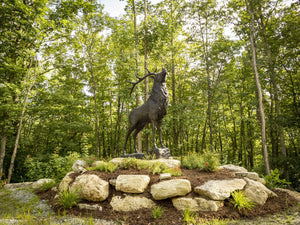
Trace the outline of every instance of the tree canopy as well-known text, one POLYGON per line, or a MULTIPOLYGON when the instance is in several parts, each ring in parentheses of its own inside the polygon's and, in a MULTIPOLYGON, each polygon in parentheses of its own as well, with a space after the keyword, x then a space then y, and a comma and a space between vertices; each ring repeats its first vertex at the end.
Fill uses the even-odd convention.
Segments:
MULTIPOLYGON (((282 177, 291 182, 294 188, 299 188, 300 174, 300 98, 299 53, 300 33, 299 1, 247 0, 243 1, 231 0, 181 1, 163 0, 156 4, 146 0, 126 1, 126 13, 118 17, 111 17, 102 10, 104 6, 95 0, 68 0, 64 1, 32 0, 2 0, 0 7, 0 43, 1 47, 0 62, 0 179, 10 179, 15 182, 28 180, 26 161, 35 158, 46 161, 55 154, 64 157, 73 153, 94 155, 99 158, 120 157, 125 139, 129 112, 143 101, 141 97, 151 89, 152 80, 145 86, 141 85, 130 95, 129 82, 144 74, 145 65, 151 71, 163 67, 168 70, 167 84, 170 96, 168 111, 162 126, 164 139, 173 156, 182 156, 192 152, 204 154, 208 152, 217 153, 222 164, 232 163, 258 172, 262 175, 269 174, 268 167, 279 170, 282 177)), ((141 143, 145 151, 149 145, 146 137, 152 132, 150 127, 142 131, 141 143)), ((134 151, 130 140, 128 151, 134 151)))

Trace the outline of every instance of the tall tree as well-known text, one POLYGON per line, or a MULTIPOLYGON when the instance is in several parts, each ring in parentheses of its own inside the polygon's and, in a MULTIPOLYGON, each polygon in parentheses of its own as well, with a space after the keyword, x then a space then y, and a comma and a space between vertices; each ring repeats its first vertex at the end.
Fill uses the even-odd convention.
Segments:
POLYGON ((257 53, 254 36, 255 24, 254 11, 253 6, 249 0, 245 0, 247 11, 250 15, 250 22, 249 26, 250 32, 250 39, 252 54, 252 65, 256 84, 257 90, 258 99, 259 111, 259 117, 261 125, 261 132, 262 150, 264 158, 265 168, 267 176, 268 175, 270 175, 270 169, 268 153, 267 145, 266 128, 265 116, 263 102, 263 97, 262 90, 259 77, 257 63, 257 53))

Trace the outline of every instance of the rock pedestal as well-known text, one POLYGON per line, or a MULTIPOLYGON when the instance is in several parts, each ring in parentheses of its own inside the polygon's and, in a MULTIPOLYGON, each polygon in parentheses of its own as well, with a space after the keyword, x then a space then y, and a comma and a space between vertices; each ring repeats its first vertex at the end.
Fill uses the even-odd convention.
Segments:
POLYGON ((157 159, 161 158, 165 158, 167 159, 171 156, 169 148, 156 148, 151 150, 147 153, 150 154, 148 153, 152 154, 156 154, 155 155, 157 159))

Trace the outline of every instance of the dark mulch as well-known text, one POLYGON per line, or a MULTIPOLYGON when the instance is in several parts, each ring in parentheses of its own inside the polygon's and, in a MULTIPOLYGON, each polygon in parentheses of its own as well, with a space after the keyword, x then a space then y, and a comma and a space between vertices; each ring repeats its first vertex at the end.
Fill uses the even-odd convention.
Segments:
MULTIPOLYGON (((115 190, 113 187, 110 187, 110 193, 108 199, 103 202, 99 203, 102 206, 103 210, 99 212, 84 210, 80 210, 77 206, 67 211, 68 214, 76 216, 91 216, 95 218, 103 219, 113 221, 123 221, 127 224, 139 225, 158 224, 183 224, 183 214, 174 208, 170 199, 157 201, 153 200, 159 205, 162 206, 165 210, 161 218, 155 219, 153 217, 151 209, 143 209, 132 212, 119 212, 113 211, 109 203, 113 196, 117 195, 124 196, 124 194, 115 190)), ((224 207, 220 208, 217 212, 196 212, 202 219, 238 219, 253 218, 270 214, 281 212, 296 205, 297 201, 292 197, 280 191, 274 191, 279 197, 273 197, 268 199, 265 205, 261 206, 258 205, 250 211, 239 211, 234 209, 230 203, 225 201, 224 207)), ((196 169, 194 170, 190 170, 182 169, 183 176, 174 178, 171 179, 186 178, 191 182, 192 188, 203 184, 209 180, 222 180, 231 179, 235 177, 234 173, 228 170, 223 169, 210 173, 200 171, 196 169)), ((107 181, 111 179, 116 179, 119 174, 149 174, 151 178, 150 185, 159 182, 159 175, 153 175, 148 173, 148 170, 140 171, 131 169, 129 170, 118 170, 113 173, 108 173, 96 171, 89 171, 85 173, 95 174, 107 181)), ((49 191, 38 194, 41 199, 46 199, 56 212, 63 212, 62 208, 55 204, 54 197, 57 193, 53 191, 49 191)), ((149 188, 145 193, 141 194, 141 196, 151 197, 149 188)), ((188 197, 194 196, 196 194, 189 194, 188 197)), ((74 177, 80 174, 75 174, 74 177)))

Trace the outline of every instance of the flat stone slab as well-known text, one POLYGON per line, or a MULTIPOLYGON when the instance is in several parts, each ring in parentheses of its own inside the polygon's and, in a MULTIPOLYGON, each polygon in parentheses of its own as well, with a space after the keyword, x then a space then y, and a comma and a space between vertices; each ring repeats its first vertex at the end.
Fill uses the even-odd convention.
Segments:
POLYGON ((213 200, 225 200, 225 199, 230 197, 231 193, 232 192, 236 190, 241 190, 245 187, 246 183, 247 182, 243 179, 234 179, 230 180, 213 180, 209 181, 202 185, 195 188, 194 191, 200 195, 203 196, 207 197, 213 200))
POLYGON ((2 187, 5 189, 11 189, 24 188, 31 187, 33 183, 34 182, 24 182, 20 183, 12 183, 6 184, 2 187))
POLYGON ((236 166, 232 164, 229 164, 225 165, 218 167, 221 169, 225 169, 230 170, 234 172, 248 172, 248 170, 243 167, 236 166))
POLYGON ((188 206, 191 211, 211 211, 215 212, 221 207, 224 205, 223 201, 217 201, 209 200, 202 198, 196 197, 198 198, 177 197, 179 198, 173 198, 172 201, 174 207, 178 210, 182 211, 186 209, 188 206))
POLYGON ((127 196, 124 198, 123 198, 120 196, 114 196, 111 201, 110 204, 115 211, 125 211, 125 212, 138 210, 144 208, 152 208, 157 205, 152 201, 152 200, 145 197, 133 196, 127 196))

